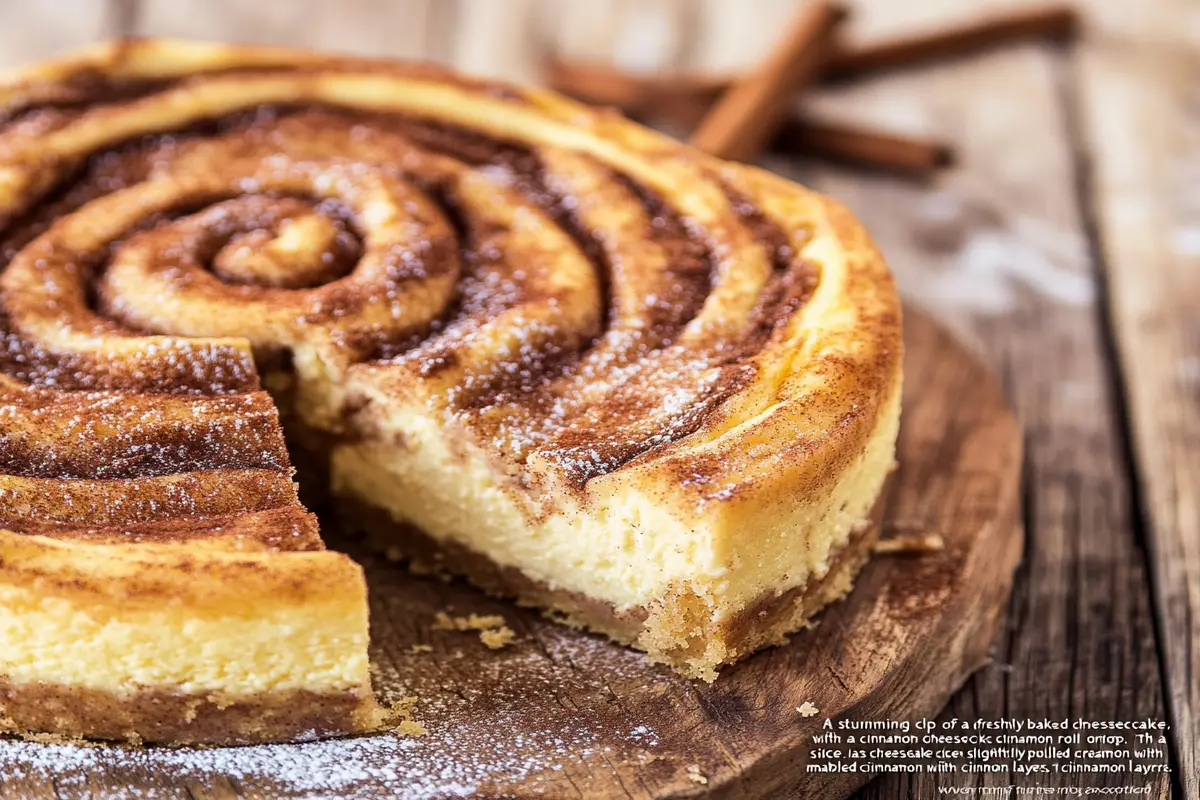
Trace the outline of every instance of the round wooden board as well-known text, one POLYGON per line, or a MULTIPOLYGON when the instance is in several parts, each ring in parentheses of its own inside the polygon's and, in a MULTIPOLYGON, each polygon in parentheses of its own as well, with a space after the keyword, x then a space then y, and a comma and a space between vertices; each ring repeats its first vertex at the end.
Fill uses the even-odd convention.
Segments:
POLYGON ((389 735, 338 741, 217 750, 144 750, 0 742, 0 796, 126 796, 133 787, 153 797, 634 797, 842 798, 864 780, 856 774, 806 773, 809 736, 830 716, 870 719, 934 717, 964 680, 985 662, 1022 547, 1018 505, 1021 437, 994 377, 926 316, 910 309, 906 321, 905 405, 898 461, 885 512, 883 537, 914 527, 943 535, 945 550, 917 555, 878 555, 868 564, 850 597, 825 611, 816 627, 725 671, 714 686, 685 680, 628 649, 556 624, 455 582, 416 578, 382 559, 364 558, 371 586, 375 675, 385 700, 416 696, 415 716, 429 728, 425 736, 404 739, 389 735), (435 612, 502 614, 518 638, 504 649, 488 650, 475 633, 433 630, 435 612), (796 712, 807 701, 820 711, 810 718, 796 712))

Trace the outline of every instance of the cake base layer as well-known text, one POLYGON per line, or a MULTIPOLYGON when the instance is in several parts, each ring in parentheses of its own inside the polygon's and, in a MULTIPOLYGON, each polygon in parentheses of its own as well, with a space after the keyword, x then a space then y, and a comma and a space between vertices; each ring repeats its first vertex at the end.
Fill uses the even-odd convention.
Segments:
POLYGON ((369 732, 383 725, 372 699, 353 692, 320 693, 307 690, 289 690, 240 696, 216 692, 190 693, 154 688, 114 691, 40 683, 15 683, 0 675, 0 732, 75 740, 86 738, 146 743, 243 745, 284 741, 298 741, 369 732))
POLYGON ((696 613, 683 598, 665 598, 658 605, 619 610, 609 602, 536 580, 513 567, 501 565, 460 542, 438 540, 413 525, 392 519, 387 512, 350 496, 338 501, 343 528, 366 534, 371 546, 395 558, 408 560, 414 571, 462 576, 491 595, 513 599, 520 605, 545 609, 561 622, 602 633, 619 642, 645 651, 653 662, 669 664, 686 676, 714 680, 714 666, 733 663, 764 647, 785 643, 787 635, 807 626, 820 609, 848 594, 878 539, 887 491, 886 484, 869 517, 858 525, 844 546, 831 557, 826 575, 781 592, 765 594, 724 620, 716 621, 695 636, 692 647, 671 646, 681 641, 680 630, 696 627, 696 613))

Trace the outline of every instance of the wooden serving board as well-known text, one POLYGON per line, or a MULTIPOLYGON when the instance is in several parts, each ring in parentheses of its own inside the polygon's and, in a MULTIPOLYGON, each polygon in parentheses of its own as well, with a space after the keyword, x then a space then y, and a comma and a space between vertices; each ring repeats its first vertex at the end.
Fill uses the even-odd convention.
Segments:
POLYGON ((943 536, 945 550, 917 555, 877 555, 867 567, 850 597, 824 612, 817 627, 724 672, 714 686, 686 680, 661 667, 648 666, 640 654, 489 598, 458 582, 415 577, 383 559, 364 558, 371 587, 376 681, 386 700, 416 696, 415 716, 429 731, 420 737, 379 736, 337 741, 214 750, 124 749, 0 741, 0 797, 178 797, 182 798, 397 797, 842 798, 852 793, 864 778, 854 774, 807 774, 808 737, 830 716, 863 719, 933 717, 972 672, 984 663, 1022 548, 1018 509, 1021 436, 994 377, 922 313, 910 310, 906 320, 905 407, 898 454, 899 465, 885 511, 884 538, 918 529, 943 536), (441 631, 432 626, 436 612, 502 614, 518 638, 503 649, 487 650, 476 632, 441 631), (796 711, 805 702, 819 710, 809 718, 796 711))

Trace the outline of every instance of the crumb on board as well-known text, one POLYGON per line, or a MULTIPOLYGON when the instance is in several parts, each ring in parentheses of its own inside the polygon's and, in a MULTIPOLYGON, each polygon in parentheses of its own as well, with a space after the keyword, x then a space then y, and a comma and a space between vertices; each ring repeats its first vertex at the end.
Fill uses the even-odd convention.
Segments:
POLYGON ((497 628, 482 630, 479 635, 480 639, 484 645, 490 649, 500 649, 511 643, 515 638, 515 632, 506 625, 502 625, 501 627, 497 628))
POLYGON ((708 778, 701 773, 700 768, 697 764, 687 765, 686 772, 688 779, 698 784, 704 785, 708 785, 708 778))
POLYGON ((410 696, 398 699, 389 704, 385 722, 398 734, 406 736, 422 736, 428 731, 423 724, 414 718, 414 714, 417 697, 410 696))
POLYGON ((418 576, 427 577, 432 577, 448 583, 453 579, 453 576, 437 558, 433 561, 429 561, 417 558, 413 558, 409 559, 408 565, 410 573, 418 576))
POLYGON ((414 654, 425 653, 433 652, 433 647, 426 644, 415 644, 410 647, 410 653, 414 654))
POLYGON ((796 710, 802 717, 809 718, 815 716, 819 713, 819 709, 810 701, 806 701, 796 708, 796 710))
POLYGON ((406 736, 421 736, 426 734, 427 730, 421 722, 414 720, 401 720, 395 725, 394 729, 396 733, 406 736))
POLYGON ((505 626, 506 622, 504 617, 500 615, 481 615, 473 613, 465 616, 452 617, 444 611, 440 611, 435 614, 434 622, 432 626, 432 630, 461 631, 468 631, 475 630, 482 631, 501 628, 505 626))
POLYGON ((931 533, 925 534, 892 536, 878 541, 874 547, 874 552, 880 554, 921 554, 942 551, 945 547, 945 542, 941 534, 931 533))
MULTIPOLYGON (((4 730, 5 735, 13 735, 23 741, 47 745, 69 745, 75 747, 90 747, 101 748, 112 744, 89 740, 64 734, 48 733, 17 730, 15 723, 10 723, 4 730)), ((9 718, 0 718, 0 725, 4 725, 9 718)))
MULTIPOLYGON (((501 615, 481 615, 473 613, 465 616, 452 616, 443 610, 435 614, 432 629, 450 631, 478 631, 481 642, 490 649, 500 649, 515 641, 516 633, 506 625, 505 618, 501 615)), ((455 651, 455 658, 460 657, 461 651, 455 651)))

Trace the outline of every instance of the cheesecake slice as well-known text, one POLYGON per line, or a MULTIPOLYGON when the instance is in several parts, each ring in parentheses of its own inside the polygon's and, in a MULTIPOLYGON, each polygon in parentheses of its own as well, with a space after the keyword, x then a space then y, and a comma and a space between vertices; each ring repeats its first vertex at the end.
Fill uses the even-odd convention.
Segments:
POLYGON ((876 536, 870 518, 893 462, 901 384, 900 306, 887 267, 853 216, 829 199, 753 167, 721 162, 619 117, 543 92, 456 76, 428 66, 338 58, 288 50, 145 40, 115 44, 12 75, 0 88, 0 729, 17 732, 177 743, 252 743, 366 732, 382 724, 369 682, 366 587, 358 565, 324 545, 295 488, 333 513, 325 523, 367 532, 374 543, 638 648, 689 677, 714 680, 720 668, 784 638, 849 589, 876 536))
POLYGON ((376 729, 381 723, 368 675, 366 586, 359 566, 344 555, 324 550, 314 517, 299 506, 273 402, 262 390, 199 397, 82 390, 63 392, 0 378, 0 642, 0 728, 13 731, 137 741, 238 744, 299 739, 376 729))

